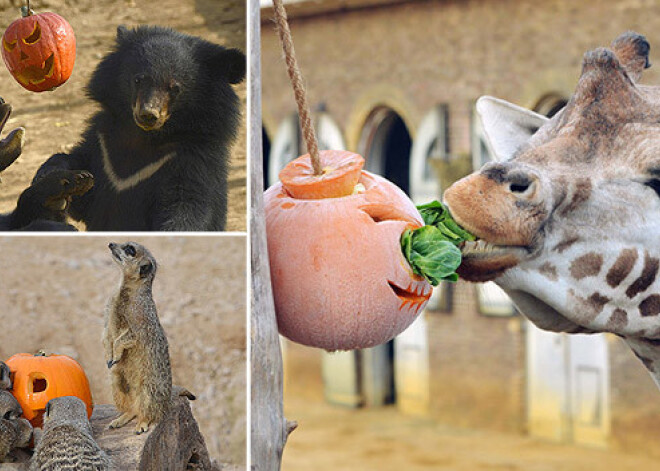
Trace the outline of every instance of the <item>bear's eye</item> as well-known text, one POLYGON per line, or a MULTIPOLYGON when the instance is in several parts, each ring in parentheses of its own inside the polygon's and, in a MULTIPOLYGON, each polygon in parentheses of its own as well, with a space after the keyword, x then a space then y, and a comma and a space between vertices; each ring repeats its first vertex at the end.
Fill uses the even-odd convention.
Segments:
POLYGON ((143 81, 145 77, 144 74, 139 74, 141 75, 136 75, 134 78, 134 82, 135 84, 139 84, 143 81))
POLYGON ((127 256, 134 257, 136 254, 136 250, 133 246, 129 245, 128 245, 124 247, 124 251, 127 256))
POLYGON ((179 83, 175 81, 172 81, 169 88, 170 88, 170 92, 175 96, 179 94, 181 91, 181 87, 179 83))

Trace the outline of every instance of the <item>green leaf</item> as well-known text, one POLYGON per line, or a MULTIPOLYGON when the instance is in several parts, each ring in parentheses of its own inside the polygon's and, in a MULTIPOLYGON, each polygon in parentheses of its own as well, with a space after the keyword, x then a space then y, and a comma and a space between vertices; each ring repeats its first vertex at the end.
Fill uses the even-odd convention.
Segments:
POLYGON ((403 254, 408 261, 414 273, 424 277, 431 285, 436 286, 442 281, 456 282, 459 276, 455 273, 461 262, 461 253, 457 246, 467 240, 476 240, 474 236, 461 227, 454 221, 446 207, 437 200, 417 207, 426 225, 412 231, 408 229, 401 235, 401 245, 403 254))

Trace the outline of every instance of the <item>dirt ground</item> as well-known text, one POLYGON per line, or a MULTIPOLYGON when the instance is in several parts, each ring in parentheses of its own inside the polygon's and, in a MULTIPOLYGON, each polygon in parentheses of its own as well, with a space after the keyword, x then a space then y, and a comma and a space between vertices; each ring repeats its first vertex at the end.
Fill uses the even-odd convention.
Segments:
MULTIPOLYGON (((16 83, 4 66, 0 64, 0 95, 13 106, 14 112, 6 127, 6 131, 18 126, 26 127, 26 145, 22 156, 3 173, 0 191, 0 212, 12 211, 19 194, 28 186, 38 166, 54 153, 67 151, 76 143, 85 127, 85 122, 98 108, 84 96, 84 87, 95 66, 112 45, 118 25, 156 24, 170 27, 230 47, 236 47, 245 51, 246 36, 245 27, 245 0, 32 0, 31 5, 36 12, 53 11, 65 17, 73 27, 77 41, 77 56, 73 74, 67 83, 52 92, 34 93, 25 90, 16 83)), ((246 231, 246 130, 244 114, 242 127, 232 153, 229 177, 229 205, 227 231, 246 231)), ((18 9, 23 2, 19 0, 0 0, 0 29, 3 29, 20 16, 18 9)), ((246 109, 246 86, 244 82, 235 88, 246 109)))
MULTIPOLYGON (((168 337, 174 384, 185 386, 197 395, 197 400, 191 403, 211 456, 221 463, 244 469, 246 461, 246 242, 244 236, 196 236, 180 237, 131 237, 149 248, 159 264, 153 293, 161 323, 168 337)), ((112 403, 110 385, 101 343, 105 304, 119 282, 119 271, 112 259, 107 246, 109 242, 125 242, 125 238, 74 236, 0 237, 0 359, 5 360, 15 353, 45 351, 70 355, 81 363, 89 378, 95 404, 112 403)))
POLYGON ((525 436, 484 430, 472 430, 445 425, 436 420, 406 416, 393 407, 352 409, 328 404, 323 399, 323 388, 319 365, 315 374, 309 374, 309 364, 299 361, 293 361, 290 356, 285 369, 285 389, 284 406, 286 419, 298 421, 299 427, 290 435, 284 451, 282 467, 283 471, 403 471, 582 471, 593 469, 600 471, 632 471, 657 468, 657 460, 609 451, 549 443, 525 436))
POLYGON ((305 399, 288 398, 285 402, 285 413, 288 420, 297 420, 300 426, 290 436, 284 451, 282 470, 287 471, 300 471, 313 469, 317 471, 429 471, 433 470, 468 471, 581 471, 592 469, 603 471, 636 471, 642 469, 656 469, 658 463, 650 457, 640 457, 591 449, 545 443, 528 437, 485 431, 476 431, 452 428, 429 420, 412 418, 401 414, 393 407, 352 410, 305 399))

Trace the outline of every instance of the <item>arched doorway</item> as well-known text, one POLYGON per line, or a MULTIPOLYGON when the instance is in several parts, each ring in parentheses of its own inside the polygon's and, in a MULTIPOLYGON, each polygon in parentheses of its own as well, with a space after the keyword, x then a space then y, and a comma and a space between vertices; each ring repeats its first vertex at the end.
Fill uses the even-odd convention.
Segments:
MULTIPOLYGON (((366 170, 381 175, 395 184, 407 194, 410 194, 410 155, 412 147, 411 135, 407 126, 402 117, 394 110, 386 106, 378 106, 371 112, 366 120, 359 140, 357 152, 366 158, 366 170)), ((366 406, 379 406, 396 402, 396 392, 394 366, 395 356, 395 342, 391 341, 386 344, 358 351, 358 359, 361 395, 366 406)))
POLYGON ((360 139, 357 151, 366 158, 366 170, 383 176, 397 185, 408 195, 410 191, 410 154, 412 146, 412 140, 407 125, 398 113, 389 107, 382 106, 375 109, 371 112, 365 123, 360 139))

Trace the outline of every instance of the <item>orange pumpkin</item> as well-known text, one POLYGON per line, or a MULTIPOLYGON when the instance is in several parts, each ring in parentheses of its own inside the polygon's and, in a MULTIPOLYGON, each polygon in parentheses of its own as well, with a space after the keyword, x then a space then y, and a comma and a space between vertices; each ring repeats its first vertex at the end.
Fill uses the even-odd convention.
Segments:
POLYGON ((92 398, 88 380, 81 366, 73 359, 64 355, 46 355, 41 352, 37 354, 20 353, 13 356, 6 362, 13 376, 13 387, 11 391, 22 407, 25 418, 29 420, 34 427, 41 427, 43 422, 43 415, 47 402, 55 397, 70 396, 78 396, 87 406, 88 417, 92 417, 93 405, 92 398))
POLYGON ((51 90, 65 83, 71 75, 75 63, 76 43, 75 36, 72 28, 66 20, 57 14, 50 12, 33 15, 28 9, 24 8, 24 16, 10 24, 2 38, 2 53, 4 61, 9 71, 19 84, 28 90, 38 92, 51 90))
POLYGON ((398 187, 381 177, 362 170, 363 159, 359 155, 341 151, 321 151, 324 175, 312 176, 309 154, 289 163, 279 176, 282 181, 269 188, 264 194, 268 248, 278 327, 281 334, 296 342, 329 350, 345 350, 370 347, 386 342, 404 330, 424 308, 432 292, 431 286, 421 277, 414 275, 401 250, 400 237, 406 228, 417 228, 424 224, 414 205, 398 187), (359 165, 355 183, 349 189, 345 183, 346 174, 354 173, 356 161, 359 165), (317 195, 326 193, 326 197, 306 198, 310 194, 317 195), (289 188, 291 181, 295 181, 294 196, 289 188), (330 180, 330 191, 321 187, 330 180))

